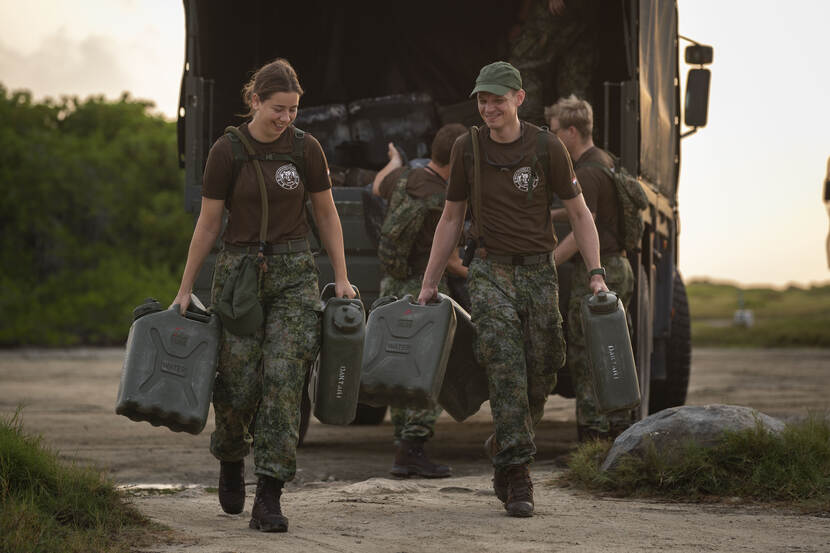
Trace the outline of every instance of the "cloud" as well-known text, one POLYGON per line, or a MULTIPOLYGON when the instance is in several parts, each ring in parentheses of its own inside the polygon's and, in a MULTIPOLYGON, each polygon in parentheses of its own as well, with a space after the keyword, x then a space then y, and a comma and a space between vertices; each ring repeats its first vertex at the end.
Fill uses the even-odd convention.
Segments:
POLYGON ((171 56, 170 52, 156 51, 162 46, 152 40, 142 43, 131 37, 124 40, 110 36, 92 35, 79 39, 70 38, 63 28, 44 38, 34 51, 25 54, 0 41, 0 81, 9 89, 26 88, 37 98, 76 95, 82 97, 101 94, 110 99, 118 99, 125 90, 135 97, 149 99, 157 104, 158 109, 170 117, 174 116, 177 106, 182 54, 171 56))

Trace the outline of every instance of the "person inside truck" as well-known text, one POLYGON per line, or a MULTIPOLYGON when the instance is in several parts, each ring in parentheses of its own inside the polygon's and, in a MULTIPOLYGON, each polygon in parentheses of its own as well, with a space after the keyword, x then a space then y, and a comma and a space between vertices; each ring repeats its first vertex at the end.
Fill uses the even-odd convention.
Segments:
POLYGON ((467 281, 472 304, 471 315, 476 329, 475 356, 486 372, 495 433, 484 443, 494 466, 493 488, 510 516, 531 517, 535 508, 529 466, 535 456, 534 427, 542 417, 545 402, 555 382, 556 372, 565 362, 565 346, 558 303, 557 273, 551 258, 555 240, 549 211, 554 192, 563 201, 590 277, 589 285, 594 294, 607 289, 599 262, 599 245, 595 227, 564 146, 552 134, 518 118, 518 110, 526 98, 520 72, 508 62, 498 61, 481 68, 471 95, 475 97, 484 126, 460 137, 452 148, 447 199, 435 235, 419 298, 421 304, 436 298, 439 281, 461 233, 469 197, 472 214, 471 234, 476 246, 467 281))
POLYGON ((316 266, 306 238, 310 227, 304 200, 309 196, 319 232, 334 269, 337 297, 355 297, 347 277, 341 225, 332 197, 326 158, 318 141, 310 135, 296 132, 293 125, 302 91, 296 72, 287 60, 278 59, 259 68, 242 90, 250 119, 234 129, 229 127, 210 149, 203 176, 201 210, 190 245, 182 281, 174 303, 186 310, 196 275, 222 229, 223 211, 229 210, 222 246, 216 261, 212 292, 214 306, 230 280, 235 295, 240 295, 243 267, 252 262, 259 271, 252 295, 259 298, 262 315, 233 320, 223 317, 223 330, 213 399, 216 427, 211 436, 210 452, 220 461, 218 493, 221 507, 226 513, 241 514, 245 501, 244 459, 253 447, 257 486, 249 527, 266 532, 285 532, 289 523, 281 511, 280 500, 283 485, 295 476, 301 398, 307 363, 315 358, 320 343, 319 292, 316 266), (267 226, 261 228, 263 201, 268 201, 267 226))
POLYGON ((522 119, 538 125, 546 124, 544 109, 546 97, 551 99, 572 94, 585 98, 589 91, 596 58, 595 50, 598 7, 598 0, 522 0, 517 15, 518 22, 509 31, 510 49, 509 61, 521 71, 527 97, 519 109, 519 114, 522 119))
MULTIPOLYGON (((619 212, 616 186, 607 170, 614 170, 614 160, 608 153, 595 146, 592 139, 593 125, 593 109, 587 101, 572 95, 546 108, 544 112, 552 133, 556 134, 568 150, 588 208, 594 217, 599 239, 601 264, 606 270, 606 283, 617 295, 627 310, 633 293, 634 275, 619 236, 619 212)), ((585 340, 582 327, 581 305, 584 298, 590 291, 586 271, 580 259, 575 238, 571 232, 554 249, 554 259, 557 267, 571 259, 577 259, 572 272, 568 314, 567 358, 576 397, 576 415, 579 441, 595 439, 613 439, 633 423, 633 414, 630 410, 613 412, 606 416, 598 411, 594 394, 585 340)), ((565 215, 565 209, 552 210, 554 220, 565 215)))
MULTIPOLYGON (((381 264, 384 265, 383 255, 399 255, 403 273, 397 273, 394 269, 387 271, 381 281, 380 296, 395 296, 401 298, 408 294, 417 297, 445 196, 449 171, 450 152, 456 139, 468 131, 463 125, 455 123, 440 127, 432 142, 430 162, 424 167, 412 169, 404 165, 400 154, 393 143, 389 143, 388 151, 389 161, 379 172, 373 181, 373 193, 387 200, 389 207, 386 220, 394 225, 396 220, 406 225, 412 211, 426 208, 425 203, 433 200, 436 209, 428 210, 418 228, 406 229, 412 239, 402 241, 402 251, 381 253, 381 264), (421 207, 414 202, 424 202, 421 207), (393 194, 399 194, 393 202, 393 194)), ((450 467, 432 462, 426 454, 424 444, 433 436, 436 421, 442 410, 439 406, 431 409, 392 408, 390 412, 397 447, 391 473, 395 477, 414 477, 437 478, 451 476, 450 467)), ((466 279, 467 269, 457 254, 449 259, 447 271, 466 279)), ((442 278, 438 286, 442 293, 449 295, 446 280, 442 278)), ((389 230, 389 225, 384 225, 384 229, 389 230)))

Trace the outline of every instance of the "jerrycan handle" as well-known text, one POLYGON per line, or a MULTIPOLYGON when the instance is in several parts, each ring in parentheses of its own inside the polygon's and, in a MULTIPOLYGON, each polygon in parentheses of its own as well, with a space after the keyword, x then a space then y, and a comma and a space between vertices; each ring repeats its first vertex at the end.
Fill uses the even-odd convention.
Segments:
MULTIPOLYGON (((335 283, 327 283, 321 292, 321 300, 324 301, 334 297, 336 291, 336 287, 335 283)), ((352 288, 356 295, 355 299, 360 299, 360 295, 359 290, 353 283, 352 288)))
MULTIPOLYGON (((211 316, 207 311, 203 310, 196 306, 191 301, 186 310, 184 317, 198 322, 207 323, 211 323, 211 316)), ((178 303, 174 303, 169 309, 175 309, 176 313, 180 313, 180 307, 178 303)))
MULTIPOLYGON (((429 300, 424 306, 435 306, 441 304, 445 299, 447 297, 439 293, 437 297, 429 300)), ((410 294, 406 294, 403 299, 407 301, 413 305, 419 305, 418 298, 412 297, 414 296, 410 294)))

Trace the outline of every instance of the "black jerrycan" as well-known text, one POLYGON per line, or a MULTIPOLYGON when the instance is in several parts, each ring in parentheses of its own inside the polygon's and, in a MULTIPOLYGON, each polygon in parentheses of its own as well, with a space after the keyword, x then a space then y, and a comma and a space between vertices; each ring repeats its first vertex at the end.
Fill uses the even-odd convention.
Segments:
POLYGON ((183 317, 177 304, 165 310, 155 299, 149 299, 133 311, 134 319, 129 332, 115 411, 135 421, 145 421, 155 426, 165 426, 174 431, 198 434, 203 430, 207 419, 216 373, 221 326, 218 316, 207 312, 193 294, 191 304, 183 317))
POLYGON ((322 289, 321 298, 324 303, 322 322, 321 350, 312 380, 312 396, 315 417, 322 423, 344 425, 350 424, 355 418, 358 400, 365 331, 365 311, 357 288, 353 286, 357 295, 355 299, 341 298, 334 297, 335 289, 334 283, 329 283, 322 289))
POLYGON ((484 368, 477 362, 473 349, 475 331, 470 316, 462 306, 449 297, 439 293, 439 297, 445 297, 453 304, 456 320, 456 327, 450 355, 447 365, 438 401, 442 408, 457 421, 461 422, 478 411, 483 402, 489 399, 488 381, 484 368))
POLYGON ((443 381, 456 327, 456 318, 452 302, 447 297, 440 297, 437 302, 419 306, 410 294, 399 300, 392 296, 379 298, 373 305, 368 318, 363 356, 360 393, 360 401, 369 405, 420 408, 429 408, 436 405, 443 381))
POLYGON ((621 302, 613 292, 601 292, 596 295, 590 294, 584 297, 581 308, 583 330, 591 368, 593 385, 599 411, 604 413, 637 407, 641 400, 636 368, 627 324, 625 310, 621 302))

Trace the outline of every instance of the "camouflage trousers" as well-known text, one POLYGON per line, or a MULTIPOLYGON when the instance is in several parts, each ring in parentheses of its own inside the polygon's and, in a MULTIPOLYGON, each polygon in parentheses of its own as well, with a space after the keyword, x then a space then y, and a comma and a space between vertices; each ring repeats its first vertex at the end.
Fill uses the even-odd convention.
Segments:
MULTIPOLYGON (((575 393, 577 424, 598 432, 607 433, 613 427, 618 430, 626 429, 633 421, 633 414, 631 410, 613 412, 603 416, 597 408, 585 339, 582 327, 581 306, 585 296, 591 293, 588 274, 585 264, 581 260, 573 271, 568 311, 568 340, 567 357, 575 393)), ((627 310, 633 293, 634 281, 633 271, 627 258, 620 255, 611 255, 601 257, 601 264, 606 270, 606 284, 610 290, 616 293, 627 310)))
MULTIPOLYGON (((396 440, 417 440, 424 441, 430 439, 434 434, 435 424, 442 410, 440 406, 430 409, 415 409, 394 407, 390 409, 390 415, 394 428, 394 436, 396 440)), ((416 301, 420 292, 423 274, 412 276, 405 280, 396 279, 390 276, 386 276, 381 280, 380 291, 380 296, 396 296, 400 299, 409 293, 416 301)), ((444 278, 439 282, 439 292, 449 294, 444 278)))
MULTIPOLYGON (((300 408, 306 372, 319 350, 321 304, 319 299, 317 267, 310 252, 267 256, 268 269, 261 278, 260 293, 264 314, 264 326, 249 336, 237 336, 223 329, 218 369, 213 396, 216 428, 211 437, 210 451, 220 461, 236 461, 246 457, 253 444, 255 473, 285 481, 293 479, 296 469, 296 448, 299 436, 300 408)), ((217 257, 211 299, 216 300, 232 270, 244 259, 245 255, 222 251, 217 257)))
POLYGON ((472 302, 472 317, 477 333, 474 349, 477 360, 486 370, 496 441, 499 449, 493 458, 493 465, 500 468, 509 465, 530 463, 535 455, 534 427, 542 418, 545 402, 556 381, 556 374, 565 361, 565 346, 562 329, 562 319, 558 306, 558 286, 556 268, 547 262, 523 267, 496 263, 476 258, 471 263, 467 282, 472 302))
POLYGON ((519 108, 519 118, 538 125, 549 125, 544 119, 544 107, 558 98, 574 94, 590 102, 589 94, 595 58, 594 41, 590 40, 592 30, 590 25, 595 7, 584 7, 574 12, 555 16, 550 13, 547 0, 535 0, 519 36, 511 43, 509 60, 521 73, 522 87, 526 92, 526 99, 519 108))

